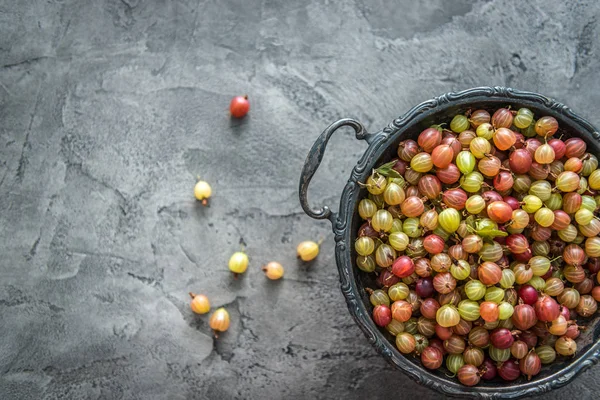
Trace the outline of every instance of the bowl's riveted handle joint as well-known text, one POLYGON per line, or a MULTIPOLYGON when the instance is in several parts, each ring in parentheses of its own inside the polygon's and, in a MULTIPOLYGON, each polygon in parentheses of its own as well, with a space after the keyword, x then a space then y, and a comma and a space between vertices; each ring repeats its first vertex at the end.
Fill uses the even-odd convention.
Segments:
POLYGON ((319 210, 311 208, 308 202, 307 193, 310 182, 317 170, 322 160, 328 142, 332 134, 339 128, 344 126, 348 126, 354 129, 356 138, 360 140, 367 140, 370 136, 365 130, 362 124, 356 120, 347 118, 336 121, 324 130, 315 142, 309 152, 304 164, 300 178, 299 191, 300 202, 303 209, 307 215, 315 219, 329 219, 334 225, 337 218, 337 214, 332 212, 328 206, 324 206, 319 210))

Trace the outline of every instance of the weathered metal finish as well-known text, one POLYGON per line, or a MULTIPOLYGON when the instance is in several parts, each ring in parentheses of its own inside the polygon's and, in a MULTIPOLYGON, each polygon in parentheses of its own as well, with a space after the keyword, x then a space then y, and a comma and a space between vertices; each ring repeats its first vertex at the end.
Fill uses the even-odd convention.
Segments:
POLYGON ((511 399, 540 394, 565 385, 579 374, 600 361, 600 324, 595 323, 590 342, 583 346, 575 358, 567 359, 545 367, 537 378, 530 381, 522 379, 512 382, 495 381, 483 383, 476 387, 466 387, 439 371, 429 371, 422 367, 418 361, 414 361, 398 352, 395 347, 375 325, 370 316, 370 305, 364 293, 361 273, 355 265, 352 244, 355 240, 358 217, 356 211, 361 189, 358 182, 364 182, 374 166, 392 157, 394 147, 400 141, 416 135, 430 121, 442 119, 458 111, 480 108, 496 108, 509 105, 514 109, 521 107, 531 108, 536 114, 552 115, 572 134, 583 138, 588 144, 589 151, 598 153, 600 149, 600 133, 588 122, 575 114, 565 105, 539 94, 502 87, 481 87, 443 95, 419 104, 375 134, 368 134, 360 123, 351 119, 342 119, 329 126, 319 137, 309 152, 300 179, 300 202, 305 212, 313 218, 322 219, 327 218, 331 220, 336 242, 336 259, 341 281, 341 289, 353 318, 371 343, 385 359, 420 384, 451 396, 485 399, 511 399), (356 137, 367 141, 369 146, 353 170, 341 196, 339 213, 334 213, 326 206, 319 210, 314 210, 309 207, 307 199, 308 186, 322 159, 327 142, 334 131, 343 126, 351 126, 356 132, 356 137))

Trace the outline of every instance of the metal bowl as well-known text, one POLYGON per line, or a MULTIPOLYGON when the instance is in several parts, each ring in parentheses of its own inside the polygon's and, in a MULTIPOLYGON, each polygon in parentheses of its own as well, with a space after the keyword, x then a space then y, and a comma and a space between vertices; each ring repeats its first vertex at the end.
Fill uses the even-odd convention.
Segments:
POLYGON ((315 219, 330 219, 336 243, 335 254, 341 282, 341 289, 353 318, 374 347, 386 360, 420 384, 448 395, 466 398, 495 399, 506 398, 512 399, 544 393, 567 384, 579 374, 600 361, 600 326, 597 322, 598 317, 579 321, 588 327, 577 340, 578 352, 573 358, 560 357, 553 363, 543 367, 541 373, 528 381, 523 377, 513 382, 498 380, 483 382, 474 387, 463 386, 455 378, 448 378, 449 372, 443 368, 433 371, 425 369, 418 358, 402 355, 396 348, 389 334, 375 325, 371 317, 372 308, 364 287, 372 286, 373 278, 359 270, 355 265, 356 254, 353 246, 358 228, 361 222, 357 212, 357 203, 367 194, 357 183, 365 182, 374 167, 395 157, 399 142, 410 138, 415 139, 422 130, 432 124, 447 121, 453 116, 469 109, 494 109, 509 106, 513 109, 524 107, 531 109, 535 115, 550 115, 556 118, 566 135, 580 137, 587 142, 589 152, 600 155, 600 134, 590 123, 573 113, 567 106, 539 94, 500 87, 481 87, 443 95, 418 105, 377 133, 367 133, 362 124, 352 119, 342 119, 329 126, 319 137, 310 150, 302 171, 299 188, 300 202, 306 214, 315 219), (327 206, 316 210, 309 206, 307 196, 308 186, 322 159, 328 141, 335 130, 345 126, 353 127, 357 139, 366 141, 369 146, 354 168, 342 193, 339 212, 332 212, 327 206))

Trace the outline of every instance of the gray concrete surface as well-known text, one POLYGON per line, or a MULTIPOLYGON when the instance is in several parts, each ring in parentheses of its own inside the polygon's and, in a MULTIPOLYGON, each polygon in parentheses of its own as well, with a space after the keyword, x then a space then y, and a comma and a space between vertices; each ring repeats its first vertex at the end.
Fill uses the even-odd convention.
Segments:
MULTIPOLYGON (((299 173, 310 145, 323 128, 340 117, 356 117, 372 130, 379 129, 413 105, 443 92, 482 85, 504 85, 541 92, 563 101, 599 126, 597 107, 600 100, 598 22, 600 6, 596 1, 485 1, 297 0, 86 1, 64 0, 2 1, 0 5, 0 395, 1 399, 346 398, 402 398, 437 399, 441 396, 417 385, 382 361, 350 318, 338 287, 330 226, 303 216, 296 196, 299 173), (232 316, 231 330, 214 342, 206 318, 190 314, 187 291, 209 294, 214 306, 226 305, 232 316), (227 259, 243 238, 252 261, 248 273, 234 281, 227 269, 227 259), (324 239, 321 256, 309 267, 295 261, 295 243, 305 239, 324 239), (227 108, 231 96, 248 93, 253 107, 245 121, 230 121, 227 108), (211 207, 204 209, 193 200, 192 190, 197 174, 212 183, 214 194, 211 207), (287 269, 283 282, 267 282, 260 271, 261 263, 278 259, 287 269)), ((335 205, 342 186, 364 147, 347 132, 334 138, 310 193, 313 203, 335 205)), ((567 388, 547 395, 545 399, 592 398, 599 390, 596 367, 567 388)))

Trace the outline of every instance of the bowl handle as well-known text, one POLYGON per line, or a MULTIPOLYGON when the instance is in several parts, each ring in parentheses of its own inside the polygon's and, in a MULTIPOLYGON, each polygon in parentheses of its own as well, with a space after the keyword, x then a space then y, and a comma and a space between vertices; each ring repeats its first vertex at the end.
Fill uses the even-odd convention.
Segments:
POLYGON ((355 135, 357 139, 367 141, 369 144, 375 135, 367 133, 363 125, 359 122, 353 119, 346 118, 336 121, 324 130, 315 142, 309 152, 304 164, 300 178, 299 191, 300 203, 305 213, 312 218, 317 219, 329 219, 334 224, 337 218, 337 213, 333 213, 328 206, 324 206, 319 210, 311 208, 308 202, 307 195, 308 187, 321 162, 328 142, 332 134, 341 127, 346 126, 352 127, 355 131, 355 135))

